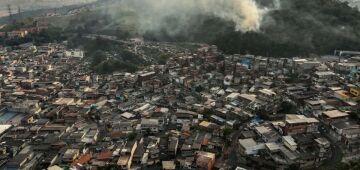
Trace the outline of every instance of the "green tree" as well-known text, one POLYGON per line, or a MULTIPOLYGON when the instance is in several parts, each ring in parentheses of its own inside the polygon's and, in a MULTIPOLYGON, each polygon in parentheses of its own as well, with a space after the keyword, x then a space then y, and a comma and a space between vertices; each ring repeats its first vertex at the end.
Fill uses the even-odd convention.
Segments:
POLYGON ((229 128, 224 128, 223 131, 223 135, 226 137, 232 133, 233 133, 233 129, 229 128))
POLYGON ((137 133, 135 132, 133 132, 129 134, 128 135, 127 137, 129 141, 130 139, 130 141, 135 139, 137 135, 137 133))

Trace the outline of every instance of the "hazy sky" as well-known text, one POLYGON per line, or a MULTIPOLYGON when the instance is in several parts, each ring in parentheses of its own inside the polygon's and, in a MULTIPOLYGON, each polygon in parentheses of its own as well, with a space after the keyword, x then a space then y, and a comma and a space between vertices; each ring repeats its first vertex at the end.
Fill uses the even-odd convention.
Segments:
POLYGON ((8 5, 11 5, 13 11, 11 12, 16 13, 17 13, 17 6, 20 6, 21 9, 25 11, 26 10, 30 10, 48 8, 52 8, 64 6, 77 4, 84 3, 93 2, 97 0, 0 0, 0 16, 4 16, 8 15, 7 8, 8 5))

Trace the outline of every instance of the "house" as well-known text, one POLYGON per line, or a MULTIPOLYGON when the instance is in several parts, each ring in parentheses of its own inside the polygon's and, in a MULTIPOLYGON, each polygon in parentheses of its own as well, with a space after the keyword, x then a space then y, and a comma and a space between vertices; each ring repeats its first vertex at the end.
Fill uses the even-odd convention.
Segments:
POLYGON ((176 169, 176 165, 175 165, 174 161, 162 161, 162 169, 165 170, 175 170, 176 169))
POLYGON ((24 37, 29 33, 26 31, 10 31, 12 32, 7 32, 7 36, 12 39, 18 37, 24 37))
POLYGON ((258 153, 258 151, 265 148, 265 145, 262 143, 258 143, 252 138, 248 138, 246 139, 239 139, 239 146, 240 152, 244 155, 254 155, 258 153))
POLYGON ((150 136, 148 138, 148 144, 146 148, 147 148, 148 158, 150 160, 152 160, 157 161, 159 157, 160 151, 159 149, 160 137, 150 136))
POLYGON ((316 143, 318 147, 318 157, 317 162, 320 163, 324 160, 328 158, 329 155, 328 154, 330 150, 330 143, 326 138, 322 137, 318 138, 314 139, 314 140, 316 143))
POLYGON ((127 119, 131 119, 135 117, 135 115, 131 113, 127 112, 125 112, 121 114, 121 116, 127 119))
POLYGON ((34 154, 35 153, 30 152, 29 153, 19 154, 15 156, 15 157, 8 161, 7 166, 6 164, 6 169, 11 170, 15 170, 24 168, 25 164, 31 160, 33 158, 34 154))
POLYGON ((342 120, 344 121, 338 121, 330 123, 330 125, 331 131, 329 132, 336 140, 341 141, 345 144, 347 145, 351 144, 356 141, 360 139, 360 125, 353 121, 348 121, 342 120))
POLYGON ((76 122, 79 115, 79 114, 75 112, 76 113, 72 112, 66 112, 68 113, 64 113, 63 116, 64 121, 69 124, 72 124, 76 122))
POLYGON ((133 131, 134 130, 133 125, 133 123, 129 121, 121 121, 119 122, 113 122, 111 125, 111 130, 114 131, 119 131, 123 133, 129 133, 133 131))
POLYGON ((298 155, 296 154, 297 153, 290 150, 283 146, 280 147, 280 152, 287 162, 291 163, 295 163, 298 158, 298 155))
POLYGON ((154 133, 158 133, 160 128, 159 121, 158 119, 148 119, 145 118, 141 119, 141 132, 143 133, 147 133, 149 132, 154 133))
POLYGON ((352 101, 353 101, 354 98, 351 93, 348 92, 350 91, 340 89, 338 90, 334 90, 334 97, 341 100, 345 102, 352 101))
POLYGON ((180 150, 181 154, 181 156, 185 157, 189 157, 193 156, 193 154, 192 145, 190 144, 185 143, 181 146, 180 150))
POLYGON ((171 117, 171 123, 174 124, 178 123, 179 124, 191 124, 193 120, 194 115, 185 113, 175 113, 177 114, 173 114, 171 117))
POLYGON ((307 59, 294 59, 293 61, 293 65, 296 70, 296 72, 300 73, 303 72, 310 71, 314 68, 322 64, 318 61, 311 61, 307 59))
POLYGON ((133 157, 133 163, 140 164, 142 162, 142 158, 144 155, 146 150, 145 150, 146 148, 144 146, 144 138, 141 138, 135 151, 133 157))
POLYGON ((171 137, 169 138, 168 147, 168 151, 169 155, 176 156, 179 143, 179 139, 176 137, 171 137))
POLYGON ((261 138, 264 142, 275 142, 279 140, 281 136, 278 133, 270 124, 263 124, 265 125, 257 126, 255 127, 255 131, 261 138))
POLYGON ((316 117, 319 117, 321 115, 321 111, 324 105, 325 107, 326 103, 324 100, 306 100, 304 101, 305 103, 305 107, 304 107, 306 111, 310 112, 312 114, 316 117))
POLYGON ((350 93, 356 97, 359 97, 360 95, 360 87, 358 86, 353 85, 349 85, 350 93))
POLYGON ((5 133, 12 127, 14 126, 10 125, 4 125, 0 124, 0 136, 1 136, 5 133))
POLYGON ((341 63, 336 63, 334 67, 336 70, 336 71, 344 73, 350 73, 351 71, 352 70, 360 68, 360 62, 339 62, 341 63))
POLYGON ((134 109, 135 107, 135 103, 133 101, 129 101, 124 103, 119 104, 118 109, 123 112, 126 112, 134 109))
POLYGON ((220 129, 220 126, 218 124, 211 122, 205 121, 203 121, 199 123, 199 128, 209 132, 213 132, 215 130, 220 129))
POLYGON ((140 81, 140 82, 148 80, 155 76, 155 72, 145 72, 145 73, 138 75, 138 81, 140 81))
POLYGON ((198 151, 197 153, 196 151, 196 165, 198 169, 205 170, 212 170, 214 168, 215 160, 215 153, 206 152, 202 151, 198 151))
POLYGON ((112 158, 112 151, 107 149, 104 150, 98 154, 98 156, 96 158, 97 160, 102 161, 110 161, 112 158))
POLYGON ((58 98, 58 100, 57 98, 53 104, 56 105, 71 105, 75 104, 75 99, 73 98, 58 98))
POLYGON ((285 134, 290 135, 305 133, 317 132, 318 131, 318 127, 319 121, 315 118, 309 118, 303 115, 287 114, 285 120, 285 126, 283 130, 285 134))
POLYGON ((233 101, 239 98, 240 97, 240 93, 233 93, 229 94, 227 97, 226 95, 226 100, 229 101, 233 101))
POLYGON ((67 50, 64 52, 66 57, 71 58, 77 58, 82 59, 84 56, 84 51, 77 49, 73 50, 67 50))
POLYGON ((52 166, 51 166, 46 169, 48 170, 62 170, 64 169, 56 165, 52 166))
POLYGON ((347 113, 337 110, 329 110, 331 111, 326 111, 322 113, 322 119, 326 124, 330 124, 330 123, 338 121, 347 120, 349 115, 347 113))
POLYGON ((80 150, 78 149, 67 149, 62 158, 62 161, 66 163, 71 163, 79 156, 80 152, 80 150))
POLYGON ((118 122, 113 122, 111 125, 112 132, 113 131, 119 131, 123 133, 129 133, 133 131, 134 130, 132 122, 128 121, 122 121, 118 122))
POLYGON ((282 139, 283 142, 286 147, 292 151, 295 151, 297 148, 297 144, 294 139, 290 136, 283 136, 282 139))
POLYGON ((318 71, 316 72, 315 72, 312 78, 314 83, 319 83, 319 84, 328 82, 334 79, 335 75, 335 73, 331 71, 318 71))
POLYGON ((93 144, 97 142, 99 134, 99 130, 97 128, 93 128, 91 129, 81 138, 81 142, 83 142, 87 144, 93 144))
POLYGON ((134 154, 138 145, 137 141, 128 141, 130 142, 126 143, 125 147, 121 149, 120 156, 117 162, 117 164, 120 168, 125 169, 130 169, 132 164, 134 154))
POLYGON ((79 158, 74 161, 73 161, 72 165, 78 165, 76 164, 84 165, 86 164, 91 160, 92 156, 90 153, 86 153, 86 154, 81 155, 79 158))
POLYGON ((269 89, 262 89, 258 91, 258 95, 257 98, 259 98, 261 100, 265 101, 269 101, 269 102, 274 100, 274 97, 277 95, 273 90, 269 89))
POLYGON ((39 129, 39 133, 55 133, 59 134, 60 137, 69 127, 65 126, 66 125, 56 124, 48 124, 44 126, 43 126, 39 129))

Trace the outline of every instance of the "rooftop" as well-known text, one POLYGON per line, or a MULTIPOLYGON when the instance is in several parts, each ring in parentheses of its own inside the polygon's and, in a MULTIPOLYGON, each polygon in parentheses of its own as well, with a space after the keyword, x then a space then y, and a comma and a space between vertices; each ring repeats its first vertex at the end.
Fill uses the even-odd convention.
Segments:
POLYGON ((162 168, 168 170, 174 169, 175 170, 176 169, 176 165, 175 165, 174 161, 162 161, 162 168))
POLYGON ((143 118, 142 120, 141 118, 141 124, 144 125, 158 125, 159 124, 159 120, 157 119, 147 119, 143 118))
POLYGON ((287 142, 289 145, 293 146, 297 145, 297 144, 294 139, 290 136, 283 136, 283 140, 287 142))
POLYGON ((246 139, 239 139, 239 141, 240 145, 241 145, 246 148, 252 147, 257 145, 257 144, 253 138, 250 138, 246 139))
POLYGON ((263 89, 259 90, 259 92, 269 96, 273 96, 277 94, 276 93, 269 89, 263 89))
POLYGON ((304 123, 318 123, 319 121, 315 118, 309 118, 303 115, 287 114, 286 117, 285 121, 287 121, 285 122, 291 124, 304 123))
POLYGON ((75 102, 75 99, 71 98, 59 98, 53 103, 56 105, 70 105, 75 102))
POLYGON ((11 125, 0 125, 0 135, 6 131, 7 130, 11 128, 13 126, 11 125))
POLYGON ((344 117, 348 116, 348 114, 344 112, 342 112, 338 110, 330 110, 332 111, 327 111, 323 112, 324 115, 330 118, 335 118, 344 117))

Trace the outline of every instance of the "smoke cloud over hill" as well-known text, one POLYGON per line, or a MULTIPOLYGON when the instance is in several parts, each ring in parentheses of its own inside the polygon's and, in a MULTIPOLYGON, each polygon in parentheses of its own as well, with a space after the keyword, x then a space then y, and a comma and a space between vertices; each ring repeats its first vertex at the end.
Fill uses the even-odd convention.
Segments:
POLYGON ((122 38, 141 36, 148 40, 159 41, 179 41, 202 42, 216 45, 223 51, 227 53, 250 53, 258 55, 285 56, 296 56, 312 54, 330 54, 334 49, 360 50, 360 12, 355 6, 358 0, 346 1, 342 0, 227 0, 100 0, 100 3, 96 3, 96 7, 85 15, 79 15, 60 26, 79 33, 92 33, 112 35, 122 38))
POLYGON ((356 7, 360 8, 360 0, 340 0, 343 1, 349 2, 350 5, 356 7))
MULTIPOLYGON (((359 50, 360 46, 359 36, 360 38, 360 11, 356 8, 351 6, 356 4, 356 0, 351 3, 340 0, 313 0, 309 1, 299 0, 180 0, 113 0, 113 3, 106 10, 115 20, 124 16, 122 12, 126 11, 134 17, 129 21, 137 21, 132 28, 149 40, 168 41, 191 41, 213 43, 217 45, 222 50, 228 53, 250 53, 260 55, 285 56, 292 56, 307 55, 311 53, 320 54, 327 54, 336 49, 359 50)), ((122 21, 117 23, 127 23, 122 21)))
POLYGON ((176 34, 184 28, 188 28, 189 23, 193 23, 194 18, 201 16, 212 16, 235 23, 235 27, 236 31, 257 31, 260 27, 264 15, 271 10, 278 7, 275 2, 272 6, 261 6, 253 0, 175 0, 121 0, 108 9, 109 14, 116 16, 119 11, 127 10, 136 14, 138 18, 139 29, 143 32, 171 28, 168 32, 176 34))

